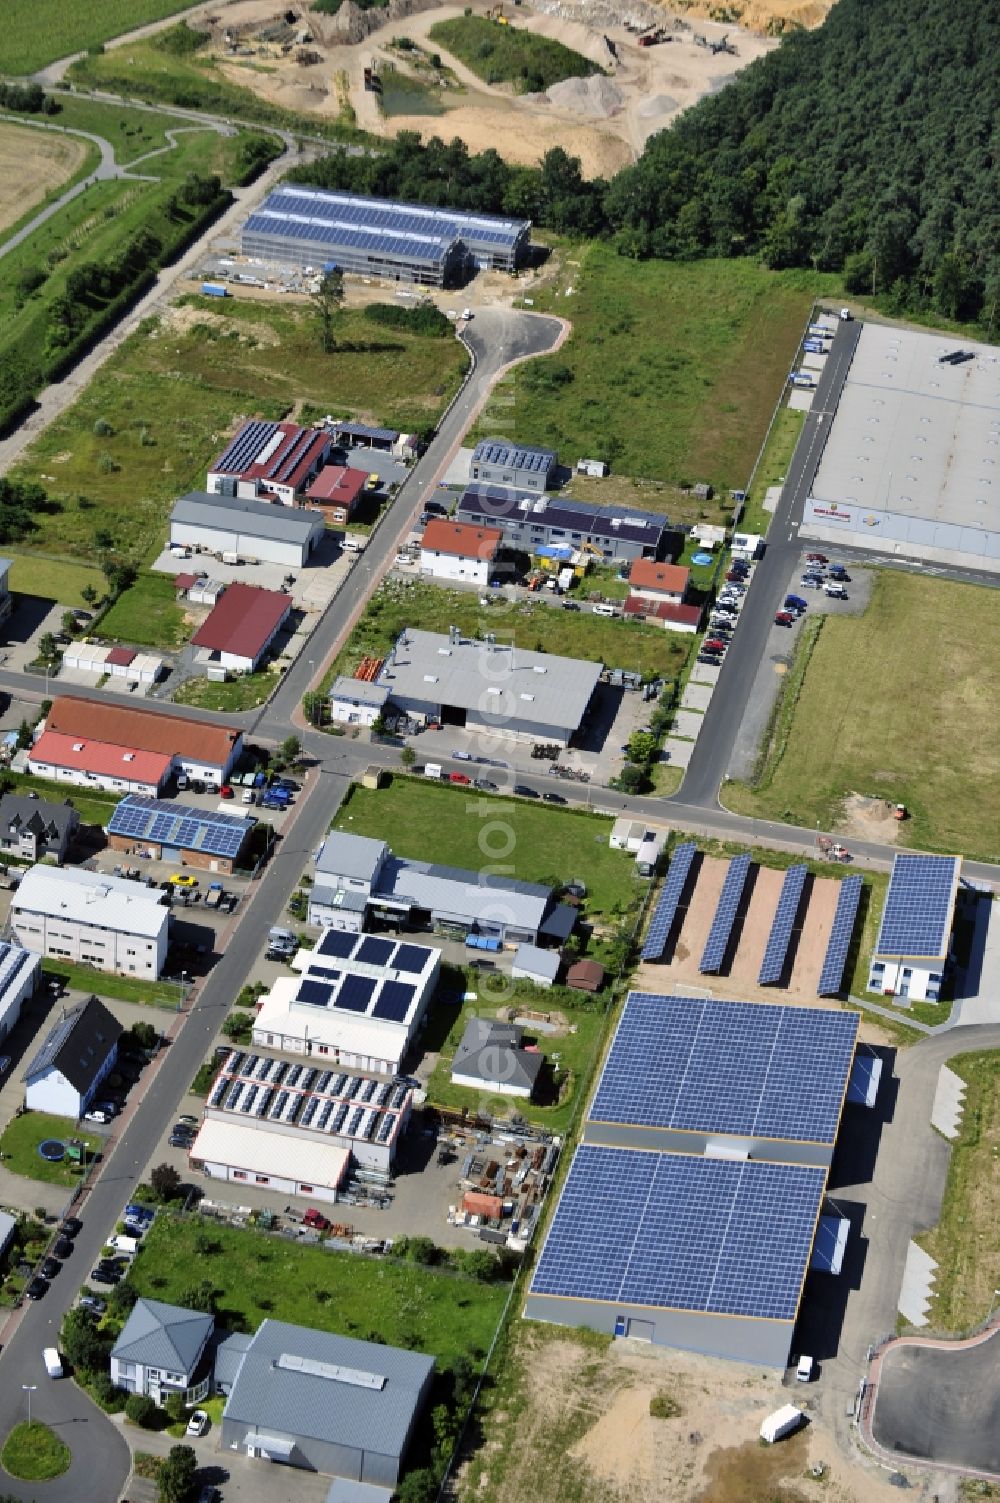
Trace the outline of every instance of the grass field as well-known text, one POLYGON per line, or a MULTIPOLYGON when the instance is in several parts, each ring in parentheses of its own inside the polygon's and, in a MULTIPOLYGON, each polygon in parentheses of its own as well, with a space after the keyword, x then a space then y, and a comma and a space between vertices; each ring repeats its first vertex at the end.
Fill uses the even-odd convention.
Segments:
POLYGON ((277 418, 289 413, 298 400, 315 404, 323 412, 347 413, 409 431, 432 425, 460 383, 468 361, 460 343, 376 329, 359 311, 345 314, 338 329, 338 351, 323 353, 310 310, 230 299, 226 303, 195 297, 174 308, 160 324, 148 323, 120 347, 73 404, 27 451, 16 474, 39 481, 64 507, 60 513, 40 516, 34 543, 55 553, 92 557, 96 530, 110 531, 122 553, 138 561, 153 556, 163 545, 170 505, 184 491, 203 487, 207 466, 243 416, 277 418), (110 436, 94 432, 100 418, 112 425, 110 436))
POLYGON ((402 582, 391 579, 377 592, 327 675, 326 683, 339 673, 352 673, 363 656, 371 654, 385 655, 405 625, 419 626, 423 630, 445 632, 454 624, 465 634, 484 636, 488 630, 502 643, 513 639, 516 646, 638 671, 647 677, 678 675, 687 658, 692 641, 651 625, 621 618, 596 617, 590 612, 566 612, 530 597, 512 604, 498 602, 488 608, 480 607, 476 596, 467 591, 443 589, 420 580, 402 582))
MULTIPOLYGON (((514 984, 513 990, 505 981, 502 991, 491 998, 489 977, 471 971, 467 977, 469 991, 479 995, 459 1006, 437 1003, 436 1014, 446 1013, 443 1021, 448 1030, 440 1045, 428 1043, 428 1047, 440 1048, 441 1056, 426 1087, 431 1103, 448 1108, 485 1111, 501 1119, 515 1112, 552 1133, 564 1134, 572 1125, 591 1080, 605 1026, 605 1015, 599 999, 592 999, 589 1007, 581 1006, 581 994, 558 986, 542 993, 532 987, 514 984), (518 1006, 518 998, 524 1008, 565 1013, 573 1031, 557 1035, 533 1034, 529 1024, 525 1036, 546 1055, 560 1057, 549 1069, 559 1075, 544 1072, 538 1103, 452 1084, 450 1077, 451 1063, 470 1016, 492 1016, 500 1006, 518 1006), (557 1080, 558 1092, 555 1100, 550 1081, 557 1080)), ((432 1011, 428 1026, 430 1034, 441 1019, 432 1011)))
POLYGON ((14 592, 52 600, 68 607, 86 605, 81 591, 89 585, 101 596, 106 592, 106 583, 103 575, 96 567, 80 562, 74 562, 8 550, 6 555, 11 558, 10 587, 14 592))
POLYGON ((805 413, 784 407, 777 414, 756 474, 748 495, 740 521, 741 529, 751 533, 766 534, 772 514, 765 509, 764 502, 768 488, 784 482, 804 420, 805 413))
POLYGON ((61 976, 69 987, 81 991, 94 992, 103 997, 131 1003, 177 1009, 181 998, 181 989, 172 982, 145 980, 109 974, 81 964, 46 957, 45 969, 49 974, 61 976))
POLYGON ((72 53, 94 47, 114 37, 187 8, 191 0, 86 0, 85 4, 67 4, 65 0, 6 0, 3 12, 4 31, 3 66, 5 72, 14 75, 29 74, 72 53))
POLYGON ((119 800, 114 793, 87 789, 37 777, 5 770, 4 777, 11 785, 13 791, 35 792, 41 797, 58 803, 69 802, 77 809, 84 824, 105 825, 110 818, 119 800))
POLYGON ((947 1065, 967 1083, 959 1138, 952 1144, 949 1170, 938 1225, 917 1238, 921 1246, 938 1262, 929 1314, 933 1327, 956 1333, 971 1329, 996 1306, 996 1291, 1000 1284, 1000 1058, 997 1052, 971 1052, 951 1058, 947 1065))
POLYGON ((835 830, 845 796, 853 792, 905 803, 910 815, 898 833, 907 846, 996 860, 1000 851, 1000 744, 996 739, 994 707, 1000 694, 1000 657, 979 647, 996 639, 996 601, 993 591, 946 581, 885 572, 876 579, 870 605, 864 615, 827 619, 809 661, 787 735, 754 786, 726 783, 722 801, 736 812, 835 830))
MULTIPOLYGON (((116 162, 126 167, 138 157, 169 145, 166 130, 176 130, 188 123, 173 116, 146 109, 130 108, 123 104, 109 104, 77 94, 58 93, 59 109, 52 122, 58 125, 99 135, 109 142, 114 149, 116 162)), ((154 160, 148 165, 154 174, 158 169, 154 160)))
POLYGON ((97 164, 100 155, 94 145, 76 138, 11 122, 0 116, 0 241, 7 239, 7 232, 40 208, 46 200, 57 195, 72 181, 97 164))
POLYGON ((237 712, 252 708, 264 703, 279 681, 279 675, 265 670, 256 673, 242 674, 224 683, 214 682, 202 677, 191 678, 181 685, 173 696, 175 702, 221 712, 237 712))
POLYGON ((378 1341, 433 1354, 444 1368, 460 1357, 486 1354, 508 1292, 504 1284, 486 1284, 468 1278, 391 1259, 369 1259, 316 1246, 294 1245, 266 1234, 160 1215, 145 1239, 143 1253, 132 1269, 129 1280, 145 1297, 182 1304, 184 1292, 194 1282, 208 1280, 215 1290, 218 1319, 224 1324, 252 1332, 267 1317, 363 1339, 378 1341))
POLYGON ((9 1434, 0 1453, 0 1464, 11 1476, 28 1481, 44 1481, 58 1477, 68 1470, 71 1460, 70 1448, 45 1424, 35 1421, 30 1424, 24 1422, 16 1425, 9 1434))
MULTIPOLYGON (((679 483, 711 482, 721 494, 746 486, 814 296, 835 285, 832 277, 800 271, 772 273, 750 261, 634 262, 597 242, 557 248, 553 287, 534 293, 534 309, 562 314, 574 323, 571 337, 557 354, 518 368, 493 409, 504 425, 499 431, 525 441, 552 445, 565 455, 605 458, 617 474, 679 483)), ((480 434, 494 426, 488 413, 476 427, 480 434)), ((710 520, 717 520, 718 503, 712 502, 710 520)))
POLYGON ((599 65, 555 40, 528 31, 513 24, 503 26, 482 16, 467 15, 436 23, 430 28, 429 38, 444 48, 489 85, 512 84, 516 93, 539 92, 566 78, 584 77, 603 72, 599 65))
POLYGON ((0 1137, 0 1151, 3 1155, 4 1168, 26 1178, 60 1186, 71 1186, 80 1180, 80 1168, 71 1166, 65 1159, 55 1163, 45 1161, 37 1151, 39 1143, 49 1138, 65 1142, 72 1137, 82 1138, 89 1156, 98 1152, 103 1141, 98 1135, 79 1131, 74 1119, 29 1110, 21 1116, 12 1118, 0 1137))
POLYGON ((612 920, 645 886, 634 877, 634 863, 628 855, 612 850, 608 844, 610 825, 605 817, 437 784, 432 780, 396 777, 389 786, 377 791, 355 786, 336 818, 335 828, 387 840, 397 854, 476 870, 486 867, 525 880, 558 884, 578 878, 587 885, 586 914, 590 920, 612 920))
POLYGON ((118 599, 103 618, 93 635, 103 640, 169 649, 181 647, 187 635, 183 608, 177 601, 174 580, 169 576, 150 572, 139 576, 135 584, 118 599))

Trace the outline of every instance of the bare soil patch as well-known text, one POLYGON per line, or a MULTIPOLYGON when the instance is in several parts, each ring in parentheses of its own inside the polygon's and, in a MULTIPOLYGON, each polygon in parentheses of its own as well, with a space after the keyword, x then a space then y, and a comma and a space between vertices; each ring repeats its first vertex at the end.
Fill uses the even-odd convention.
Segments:
POLYGON ((74 175, 85 158, 87 147, 82 140, 55 132, 48 132, 0 121, 0 233, 18 222, 26 213, 74 175))
POLYGON ((894 818, 892 805, 885 800, 851 792, 844 801, 842 812, 837 822, 834 833, 851 838, 887 844, 896 842, 901 823, 894 818))

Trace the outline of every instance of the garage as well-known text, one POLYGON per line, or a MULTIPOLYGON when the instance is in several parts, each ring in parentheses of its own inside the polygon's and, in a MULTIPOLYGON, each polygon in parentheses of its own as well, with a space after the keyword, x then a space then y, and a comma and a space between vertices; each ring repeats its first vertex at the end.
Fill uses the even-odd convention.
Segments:
POLYGON ((305 565, 323 537, 325 528, 323 516, 319 511, 202 492, 194 492, 181 497, 171 511, 170 544, 219 555, 234 555, 244 561, 264 562, 299 568, 305 565))

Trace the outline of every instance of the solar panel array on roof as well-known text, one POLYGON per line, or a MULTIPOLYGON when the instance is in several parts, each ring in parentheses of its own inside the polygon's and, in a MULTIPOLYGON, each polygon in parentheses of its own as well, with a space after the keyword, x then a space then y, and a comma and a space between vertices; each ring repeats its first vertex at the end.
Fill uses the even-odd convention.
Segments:
POLYGON ((363 938, 354 954, 353 959, 360 962, 381 967, 386 966, 396 946, 394 941, 368 936, 363 938))
POLYGON ((396 954, 393 959, 393 965, 397 970, 409 973, 418 973, 423 970, 427 962, 427 950, 422 947, 403 943, 399 945, 396 954))
POLYGON ((223 452, 215 464, 214 471, 221 473, 242 473, 254 463, 258 455, 269 441, 280 431, 276 422, 267 422, 254 420, 245 424, 223 452))
POLYGON ((471 487, 463 493, 456 512, 456 520, 499 526, 511 530, 525 527, 542 531, 556 530, 569 535, 579 534, 580 538, 621 539, 651 550, 656 548, 663 533, 669 524, 666 516, 625 508, 611 508, 558 497, 519 496, 501 487, 482 485, 471 487))
POLYGON ((861 876, 851 875, 841 882, 833 924, 817 987, 817 994, 821 996, 833 995, 839 992, 843 984, 844 972, 857 914, 863 884, 861 876))
POLYGON ((327 929, 320 939, 314 952, 326 956, 332 956, 345 959, 353 955, 358 941, 357 935, 331 929, 327 929))
POLYGON ((351 422, 341 422, 336 425, 337 436, 363 441, 374 442, 394 443, 399 437, 399 431, 351 422))
POLYGON ((675 848, 670 861, 670 866, 649 927, 642 953, 642 960, 654 961, 662 958, 684 888, 690 874, 697 848, 693 842, 685 842, 675 848))
POLYGON ((337 998, 337 1008, 361 1012, 366 1011, 377 984, 373 978, 351 975, 346 975, 342 983, 337 998))
POLYGON ((751 865, 750 853, 744 853, 730 861, 711 928, 699 965, 699 970, 703 973, 718 972, 722 966, 736 916, 745 888, 751 865))
POLYGON ((758 976, 758 985, 775 984, 780 980, 785 964, 808 872, 806 866, 792 866, 786 871, 781 891, 758 976))
POLYGON ((243 816, 220 814, 193 807, 136 795, 127 795, 116 807, 107 827, 108 834, 175 848, 197 850, 209 855, 236 859, 254 821, 243 816))
POLYGON ((261 212, 277 216, 288 215, 304 216, 320 223, 333 223, 401 234, 407 233, 450 240, 461 236, 466 242, 513 248, 529 227, 527 220, 505 219, 424 205, 411 204, 331 191, 284 187, 273 190, 261 207, 261 212))
POLYGON ((405 1019, 413 1000, 415 990, 414 986, 392 981, 388 981, 383 983, 372 1011, 372 1016, 401 1022, 405 1019))
POLYGON ((246 235, 270 235, 311 245, 329 247, 332 253, 338 246, 375 254, 390 253, 397 258, 439 265, 446 259, 451 244, 440 236, 420 235, 388 228, 362 229, 348 224, 269 213, 263 208, 247 218, 244 231, 246 235))
POLYGON ((826 1009, 668 996, 633 991, 628 995, 586 1122, 833 1145, 836 1136, 859 1025, 858 1014, 826 1009))
POLYGON ((795 1318, 825 1184, 825 1170, 808 1166, 711 1159, 668 1153, 653 1153, 583 1144, 578 1149, 530 1286, 532 1294, 790 1321, 795 1318))
POLYGON ((535 473, 547 472, 553 467, 556 457, 552 450, 524 447, 508 444, 501 440, 483 440, 476 445, 471 462, 535 473))
POLYGON ((334 990, 331 985, 309 979, 301 981, 297 994, 297 1000, 310 1005, 326 1007, 330 1005, 334 990))
POLYGON ((959 857, 896 854, 875 950, 876 955, 939 959, 947 955, 960 863, 959 857))

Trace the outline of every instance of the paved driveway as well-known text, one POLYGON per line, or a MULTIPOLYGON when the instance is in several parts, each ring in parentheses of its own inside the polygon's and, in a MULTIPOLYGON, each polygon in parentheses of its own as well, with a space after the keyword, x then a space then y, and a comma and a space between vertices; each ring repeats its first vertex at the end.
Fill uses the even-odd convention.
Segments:
POLYGON ((872 1425, 874 1440, 886 1453, 947 1465, 1000 1475, 1000 1339, 995 1328, 992 1334, 973 1343, 958 1346, 941 1343, 901 1342, 888 1348, 880 1363, 872 1425))

